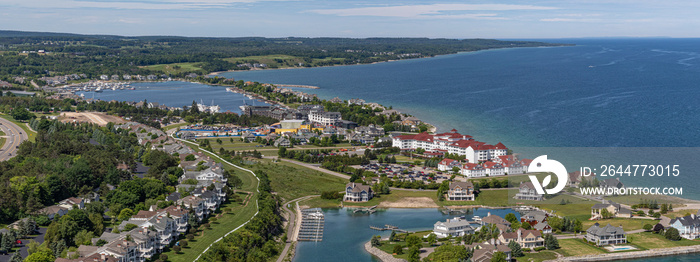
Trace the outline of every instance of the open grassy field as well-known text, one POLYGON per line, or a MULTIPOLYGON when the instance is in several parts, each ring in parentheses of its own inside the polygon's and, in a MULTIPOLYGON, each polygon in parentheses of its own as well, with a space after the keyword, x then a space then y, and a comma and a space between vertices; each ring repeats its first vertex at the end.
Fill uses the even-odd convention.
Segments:
POLYGON ((0 137, 0 147, 2 147, 5 143, 7 139, 4 137, 0 137))
POLYGON ((166 131, 177 128, 187 125, 191 124, 190 123, 184 122, 182 123, 180 123, 168 125, 162 128, 165 132, 166 131))
POLYGON ((305 61, 303 59, 295 56, 278 54, 272 55, 256 56, 238 57, 227 58, 223 60, 234 63, 263 63, 268 65, 268 68, 278 68, 293 67, 298 66, 299 63, 303 63, 305 61))
POLYGON ((677 208, 673 210, 675 211, 669 212, 664 216, 671 218, 671 219, 679 217, 683 217, 689 214, 697 214, 697 211, 699 210, 691 209, 677 209, 677 208))
POLYGON ((304 196, 311 195, 319 195, 325 191, 333 191, 338 192, 343 191, 347 180, 320 172, 302 167, 294 164, 282 161, 275 163, 269 160, 264 160, 249 169, 253 170, 262 170, 267 173, 271 182, 271 186, 273 191, 286 200, 290 200, 304 196))
POLYGON ((175 74, 183 72, 190 72, 195 71, 204 72, 201 68, 200 63, 175 63, 171 64, 161 64, 145 66, 141 67, 152 70, 161 71, 167 74, 175 74))
POLYGON ((392 190, 389 194, 376 196, 367 202, 357 203, 345 203, 345 205, 356 206, 373 206, 385 201, 388 202, 398 202, 407 197, 426 197, 431 199, 438 205, 437 196, 435 191, 416 191, 396 190, 392 190))
POLYGON ((26 123, 22 122, 16 120, 10 116, 5 114, 1 115, 0 116, 0 117, 4 118, 11 122, 12 122, 22 128, 24 132, 28 135, 28 139, 30 142, 34 142, 36 138, 36 132, 30 130, 26 123))
POLYGON ((663 235, 655 234, 651 232, 641 232, 643 233, 629 234, 627 236, 628 242, 637 246, 648 249, 662 248, 684 246, 689 246, 696 245, 700 244, 700 241, 694 240, 682 239, 678 241, 671 241, 666 239, 663 235))
POLYGON ((255 201, 251 201, 247 206, 242 206, 237 203, 228 203, 222 206, 222 208, 232 208, 232 213, 223 214, 215 223, 211 223, 211 229, 205 229, 196 236, 192 241, 188 241, 188 247, 182 249, 180 253, 176 254, 176 252, 172 250, 162 253, 168 255, 168 261, 177 262, 187 262, 194 261, 197 256, 202 253, 210 244, 230 231, 241 225, 250 219, 254 215, 257 210, 255 203, 255 201))
POLYGON ((560 239, 558 241, 561 249, 556 250, 556 252, 565 256, 574 256, 589 255, 606 253, 602 249, 598 248, 586 243, 580 239, 560 239))
POLYGON ((648 224, 655 225, 659 221, 648 219, 635 219, 615 218, 610 219, 604 219, 595 221, 593 220, 588 220, 582 221, 583 228, 586 229, 593 225, 593 224, 598 223, 602 226, 609 224, 614 226, 618 226, 622 225, 623 229, 626 231, 642 229, 644 224, 648 224))

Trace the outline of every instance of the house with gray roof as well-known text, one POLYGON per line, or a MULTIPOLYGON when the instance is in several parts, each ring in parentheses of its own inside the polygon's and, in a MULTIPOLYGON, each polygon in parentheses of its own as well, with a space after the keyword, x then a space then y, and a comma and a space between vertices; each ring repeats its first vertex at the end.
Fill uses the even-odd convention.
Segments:
POLYGON ((586 230, 586 234, 585 239, 590 242, 594 243, 598 246, 608 245, 613 244, 622 244, 627 243, 626 233, 623 229, 622 226, 618 227, 613 226, 609 224, 604 227, 600 227, 600 223, 596 223, 592 226, 586 230))
POLYGON ((524 200, 530 200, 539 201, 543 200, 543 196, 537 193, 535 188, 532 182, 521 182, 519 188, 519 192, 515 194, 515 199, 524 200))
POLYGON ((452 201, 472 201, 475 199, 474 192, 474 187, 471 182, 467 181, 468 182, 450 182, 449 187, 447 194, 447 200, 452 201))
POLYGON ((520 219, 521 223, 528 223, 535 229, 542 232, 544 234, 548 234, 552 233, 552 228, 548 225, 548 221, 549 215, 545 211, 535 210, 522 215, 520 219))
POLYGON ((607 203, 600 203, 593 205, 591 209, 591 213, 592 219, 598 219, 602 218, 602 213, 605 208, 614 217, 624 218, 628 218, 632 217, 632 213, 629 209, 625 208, 620 204, 616 203, 612 201, 608 201, 607 203))
POLYGON ((344 197, 344 201, 355 202, 365 202, 370 200, 373 196, 373 192, 370 185, 366 185, 358 184, 351 182, 346 185, 346 193, 344 197))
POLYGON ((700 238, 700 217, 696 214, 693 214, 686 216, 672 219, 669 224, 669 226, 677 229, 681 237, 692 240, 700 238))
POLYGON ((468 221, 460 218, 455 218, 453 219, 448 219, 445 221, 439 221, 434 224, 433 232, 437 237, 441 238, 461 236, 474 233, 475 230, 468 221))
POLYGON ((490 262, 492 258, 494 253, 498 252, 502 252, 506 254, 506 261, 511 261, 511 249, 506 245, 495 245, 488 243, 474 243, 474 244, 465 246, 467 247, 465 248, 473 250, 471 261, 476 262, 490 262))

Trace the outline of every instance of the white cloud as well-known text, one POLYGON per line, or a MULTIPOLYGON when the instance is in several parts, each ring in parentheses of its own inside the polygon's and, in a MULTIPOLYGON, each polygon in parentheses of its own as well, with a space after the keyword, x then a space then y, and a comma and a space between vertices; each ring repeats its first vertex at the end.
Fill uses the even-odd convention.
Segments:
MULTIPOLYGON (((368 16, 412 18, 425 17, 436 18, 440 17, 445 18, 457 18, 464 14, 449 14, 445 12, 466 11, 502 11, 525 10, 552 10, 558 8, 554 7, 527 5, 494 4, 434 4, 430 5, 413 5, 391 6, 368 7, 339 9, 320 9, 308 10, 308 12, 327 15, 348 16, 368 16)), ((461 18, 482 18, 489 17, 493 18, 494 14, 467 14, 461 18)))

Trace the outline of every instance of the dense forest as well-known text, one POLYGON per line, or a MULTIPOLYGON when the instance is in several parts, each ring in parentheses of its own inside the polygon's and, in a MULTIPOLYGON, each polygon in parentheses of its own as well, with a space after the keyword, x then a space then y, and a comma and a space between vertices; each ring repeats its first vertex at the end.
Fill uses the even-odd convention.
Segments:
POLYGON ((214 38, 152 36, 134 37, 40 33, 9 31, 0 31, 0 78, 7 80, 15 76, 33 77, 83 73, 89 78, 94 78, 102 74, 109 75, 163 73, 157 69, 143 67, 151 65, 181 63, 195 63, 190 70, 179 70, 175 76, 183 76, 191 72, 204 73, 237 69, 250 69, 250 63, 260 62, 253 57, 284 54, 286 58, 275 58, 274 66, 306 67, 366 63, 422 57, 495 48, 546 46, 560 45, 547 43, 526 41, 504 41, 484 39, 376 38, 357 39, 347 38, 262 38, 258 37, 214 38))

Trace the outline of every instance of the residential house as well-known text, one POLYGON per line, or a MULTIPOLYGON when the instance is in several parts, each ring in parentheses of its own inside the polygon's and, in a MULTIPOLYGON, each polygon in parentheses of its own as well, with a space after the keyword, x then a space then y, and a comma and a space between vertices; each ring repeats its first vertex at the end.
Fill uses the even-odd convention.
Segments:
POLYGON ((454 167, 458 167, 460 166, 460 162, 456 160, 452 159, 445 158, 445 159, 438 163, 437 167, 439 171, 451 171, 454 167))
POLYGON ((520 228, 513 232, 505 232, 500 234, 497 241, 501 244, 506 245, 511 242, 509 241, 514 241, 519 244, 523 248, 528 248, 532 249, 544 246, 544 240, 540 231, 536 230, 527 230, 520 228))
POLYGON ((71 197, 70 197, 59 202, 59 205, 64 207, 70 210, 74 207, 72 206, 76 206, 80 209, 84 209, 85 200, 81 198, 71 197))
POLYGON ((616 189, 620 189, 624 188, 624 187, 623 183, 618 179, 620 178, 610 178, 599 182, 599 187, 606 191, 606 195, 611 195, 613 190, 616 189))
POLYGON ((448 219, 445 221, 439 221, 434 224, 433 232, 437 237, 441 238, 461 236, 474 233, 474 229, 468 221, 463 219, 457 218, 452 219, 448 219))
POLYGON ((344 197, 344 201, 355 202, 365 202, 370 200, 373 196, 373 192, 370 186, 368 185, 357 184, 353 182, 346 184, 346 193, 344 197))
POLYGON ((503 218, 497 215, 493 215, 489 212, 488 212, 486 217, 482 218, 481 220, 481 224, 482 226, 492 224, 498 225, 499 224, 505 225, 509 227, 512 224, 503 218))
POLYGON ((549 216, 546 212, 537 210, 538 211, 532 211, 522 215, 520 219, 521 223, 527 223, 531 225, 533 229, 540 231, 544 234, 552 234, 552 229, 550 225, 548 225, 548 220, 549 216))
POLYGON ((515 199, 524 200, 530 200, 539 201, 543 200, 543 196, 537 193, 535 188, 532 182, 521 182, 519 188, 519 192, 515 194, 515 199))
POLYGON ((364 105, 366 101, 362 99, 352 99, 348 100, 348 106, 355 105, 360 105, 360 106, 364 105))
POLYGON ((628 218, 632 217, 632 213, 629 209, 625 208, 620 204, 610 201, 607 203, 599 203, 592 206, 591 211, 591 219, 601 219, 602 210, 605 209, 614 217, 624 218, 628 218))
POLYGON ((592 226, 586 230, 586 234, 585 239, 599 246, 614 244, 622 244, 627 243, 626 233, 620 225, 620 227, 616 227, 609 224, 604 227, 600 227, 600 223, 596 223, 592 226))
POLYGON ((183 205, 187 208, 193 210, 194 214, 197 218, 197 219, 201 221, 204 218, 209 214, 208 210, 205 206, 205 202, 202 198, 191 195, 180 199, 175 203, 178 205, 183 205))
POLYGON ((474 187, 472 183, 467 181, 468 182, 450 182, 449 187, 447 194, 447 200, 452 201, 471 201, 475 200, 474 187))
POLYGON ((473 262, 490 262, 495 252, 502 252, 506 254, 506 261, 511 261, 512 257, 511 256, 511 249, 506 245, 501 244, 497 245, 486 243, 474 243, 465 247, 474 251, 471 260, 473 262))
POLYGON ((478 177, 483 177, 487 176, 488 171, 483 165, 474 163, 465 163, 465 164, 461 166, 460 173, 464 176, 469 178, 478 177))
POLYGON ((68 213, 69 209, 65 207, 57 205, 53 205, 38 210, 37 213, 40 214, 48 216, 48 218, 52 220, 56 218, 60 217, 68 213))
POLYGON ((669 226, 677 229, 681 237, 692 240, 700 238, 700 217, 696 214, 693 214, 686 216, 672 219, 669 224, 669 226))
POLYGON ((281 137, 276 140, 275 139, 274 146, 277 147, 291 147, 291 143, 290 140, 284 137, 281 137))

